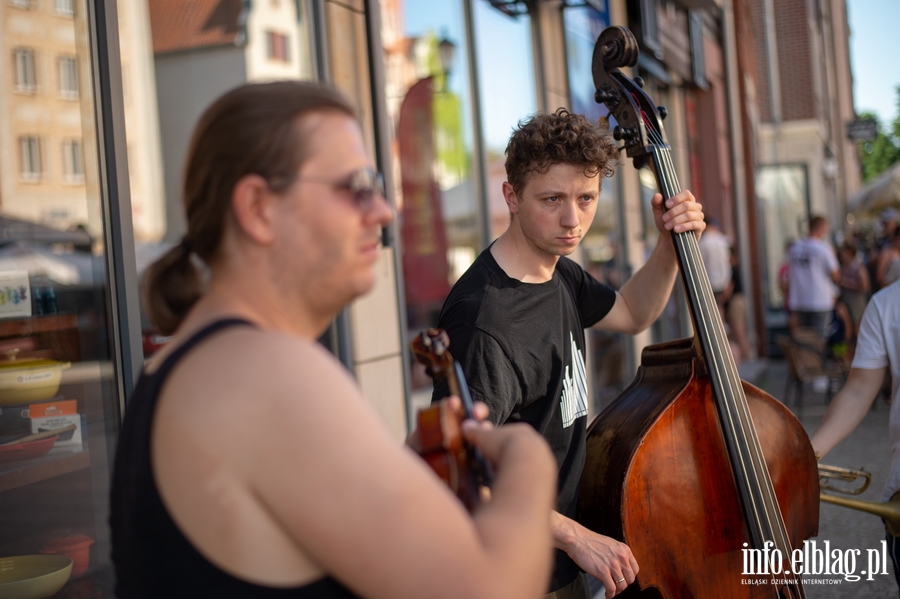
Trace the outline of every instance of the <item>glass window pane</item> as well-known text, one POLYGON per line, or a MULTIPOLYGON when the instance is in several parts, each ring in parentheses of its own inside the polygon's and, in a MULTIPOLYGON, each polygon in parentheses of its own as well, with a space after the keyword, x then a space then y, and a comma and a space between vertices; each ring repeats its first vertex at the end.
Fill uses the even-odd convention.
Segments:
POLYGON ((23 93, 34 93, 36 85, 35 58, 34 49, 21 47, 14 50, 15 76, 16 91, 23 93))
MULTIPOLYGON (((478 220, 478 195, 473 178, 471 97, 463 7, 460 0, 409 0, 394 9, 384 5, 382 40, 384 47, 388 108, 391 119, 396 125, 393 164, 397 186, 396 195, 401 217, 402 255, 409 328, 414 333, 436 324, 441 306, 452 285, 472 262, 480 248, 478 220)), ((416 364, 413 371, 413 389, 427 387, 431 381, 416 364)))
POLYGON ((493 240, 506 230, 509 223, 509 212, 502 194, 502 183, 506 180, 505 161, 505 149, 512 131, 521 120, 535 113, 538 106, 534 75, 533 51, 530 17, 526 14, 511 17, 493 7, 486 0, 474 1, 475 35, 479 81, 479 89, 484 139, 488 211, 490 216, 489 236, 493 240))
POLYGON ((60 15, 67 16, 74 16, 74 0, 54 0, 54 5, 56 13, 60 15))
MULTIPOLYGON (((566 7, 563 12, 570 99, 572 112, 583 114, 590 120, 605 119, 608 109, 594 100, 594 88, 591 69, 594 46, 598 36, 609 24, 608 11, 589 6, 566 7)), ((592 226, 581 243, 586 270, 599 280, 616 289, 620 288, 631 274, 628 265, 624 259, 623 240, 620 233, 619 172, 614 177, 603 180, 596 214, 592 226)), ((594 394, 592 407, 595 412, 603 408, 629 384, 634 367, 630 349, 631 339, 626 335, 591 329, 586 333, 591 349, 591 364, 594 394)), ((605 2, 594 2, 598 6, 606 8, 605 2)))
POLYGON ((756 179, 756 191, 759 203, 759 214, 762 221, 760 228, 763 238, 765 261, 766 292, 769 310, 779 310, 784 308, 784 299, 780 281, 780 270, 783 265, 788 245, 803 237, 809 212, 808 203, 809 192, 806 166, 797 164, 767 165, 759 168, 756 179))
MULTIPOLYGON (((594 45, 601 32, 610 25, 608 11, 601 11, 591 6, 566 7, 563 12, 563 20, 565 32, 566 56, 571 106, 573 112, 583 114, 590 119, 595 119, 609 114, 604 105, 597 103, 594 99, 595 90, 592 74, 592 62, 594 45)), ((606 7, 605 1, 594 2, 600 6, 606 7)))
POLYGON ((79 88, 78 83, 77 60, 75 56, 60 56, 58 60, 59 86, 59 93, 62 98, 69 99, 77 99, 79 88))
POLYGON ((118 428, 120 399, 112 350, 104 224, 101 194, 95 107, 90 85, 79 84, 79 77, 90 82, 92 62, 84 10, 75 13, 72 2, 4 2, 0 11, 0 47, 7 58, 0 67, 0 103, 0 235, 0 445, 0 466, 0 556, 58 553, 74 558, 71 576, 58 598, 112 596, 107 519, 110 448, 118 428), (45 438, 14 442, 31 434, 57 431, 45 438))
MULTIPOLYGON (((268 0, 261 2, 164 2, 152 0, 148 2, 118 2, 130 187, 138 275, 172 246, 180 242, 186 231, 182 194, 182 170, 191 134, 200 115, 213 101, 228 90, 246 82, 281 79, 315 79, 311 29, 310 0, 268 0)), ((144 353, 147 357, 168 340, 142 315, 144 353)))

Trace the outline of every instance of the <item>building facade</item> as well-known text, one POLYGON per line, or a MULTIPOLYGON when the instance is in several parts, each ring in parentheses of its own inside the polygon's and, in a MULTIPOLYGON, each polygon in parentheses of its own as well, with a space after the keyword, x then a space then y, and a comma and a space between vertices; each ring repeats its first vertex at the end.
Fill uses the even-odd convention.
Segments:
POLYGON ((762 292, 767 325, 778 326, 783 316, 783 297, 776 277, 787 243, 806 235, 809 215, 826 215, 838 240, 853 224, 845 221, 848 200, 861 186, 861 172, 857 146, 846 135, 846 125, 855 120, 849 59, 849 31, 845 2, 829 0, 790 0, 774 3, 769 0, 739 0, 740 11, 749 35, 745 36, 743 84, 755 154, 755 197, 759 233, 760 274, 765 283, 762 292))

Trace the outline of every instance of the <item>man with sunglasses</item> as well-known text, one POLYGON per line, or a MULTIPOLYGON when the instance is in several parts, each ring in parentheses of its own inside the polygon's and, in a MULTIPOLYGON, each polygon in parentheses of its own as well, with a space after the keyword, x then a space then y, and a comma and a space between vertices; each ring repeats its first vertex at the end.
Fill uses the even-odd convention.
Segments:
POLYGON ((553 504, 554 461, 542 438, 527 426, 498 428, 467 421, 462 434, 495 464, 496 484, 493 500, 472 517, 422 459, 392 436, 344 367, 316 341, 340 311, 374 286, 382 230, 393 218, 352 106, 335 89, 310 82, 283 81, 242 85, 221 97, 201 117, 191 143, 183 186, 188 229, 184 240, 148 269, 146 305, 152 321, 173 340, 150 358, 127 405, 115 460, 110 517, 117 597, 122 599, 271 598, 279 597, 416 599, 438 596, 490 599, 540 599, 551 569, 548 512, 553 504))
MULTIPOLYGON (((591 326, 608 331, 635 334, 647 328, 660 315, 670 295, 678 269, 670 232, 704 231, 703 210, 688 190, 664 202, 658 193, 652 201, 655 223, 661 235, 646 263, 618 292, 594 279, 567 256, 573 253, 593 222, 603 177, 613 175, 618 154, 607 130, 561 108, 553 114, 539 114, 520 124, 507 145, 506 176, 502 191, 510 213, 510 226, 475 262, 454 286, 443 307, 438 325, 449 333, 451 353, 462 365, 474 398, 487 403, 494 423, 528 422, 545 437, 556 455, 558 467, 558 503, 552 519, 556 560, 549 598, 589 597, 582 569, 602 581, 609 599, 633 582, 639 568, 628 546, 590 531, 572 520, 585 458, 585 436, 588 405, 584 329, 591 326)), ((445 391, 438 386, 433 397, 441 398, 445 391)))

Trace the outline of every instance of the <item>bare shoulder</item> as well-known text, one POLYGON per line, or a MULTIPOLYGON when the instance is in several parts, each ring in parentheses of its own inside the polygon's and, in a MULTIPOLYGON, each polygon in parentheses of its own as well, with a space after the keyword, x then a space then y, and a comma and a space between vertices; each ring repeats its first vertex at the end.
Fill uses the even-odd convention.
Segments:
POLYGON ((187 355, 173 372, 169 386, 174 394, 183 398, 179 401, 186 408, 195 403, 197 408, 206 410, 210 405, 205 405, 214 394, 217 410, 224 411, 232 407, 261 409, 267 406, 276 407, 279 402, 303 403, 303 399, 324 394, 355 400, 360 398, 358 389, 350 375, 337 359, 318 343, 280 332, 266 331, 249 327, 237 327, 220 333, 200 345, 187 355))
POLYGON ((180 361, 167 380, 156 411, 154 433, 157 457, 169 456, 172 469, 183 471, 186 479, 205 475, 202 464, 177 464, 174 456, 203 454, 246 485, 260 473, 260 463, 293 468, 308 460, 321 459, 335 449, 334 443, 346 435, 356 443, 365 444, 389 438, 374 409, 364 400, 358 387, 346 369, 322 345, 286 334, 244 327, 237 327, 220 333, 199 345, 180 361))

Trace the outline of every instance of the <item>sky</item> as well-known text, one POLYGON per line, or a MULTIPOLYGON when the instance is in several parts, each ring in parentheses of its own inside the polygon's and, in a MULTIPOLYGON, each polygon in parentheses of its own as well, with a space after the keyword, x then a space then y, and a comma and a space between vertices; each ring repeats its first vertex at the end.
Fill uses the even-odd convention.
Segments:
POLYGON ((857 113, 868 111, 877 113, 884 129, 898 114, 896 86, 900 86, 900 61, 898 57, 898 39, 900 35, 900 0, 847 0, 848 16, 851 30, 850 41, 851 65, 854 81, 854 102, 857 113))

